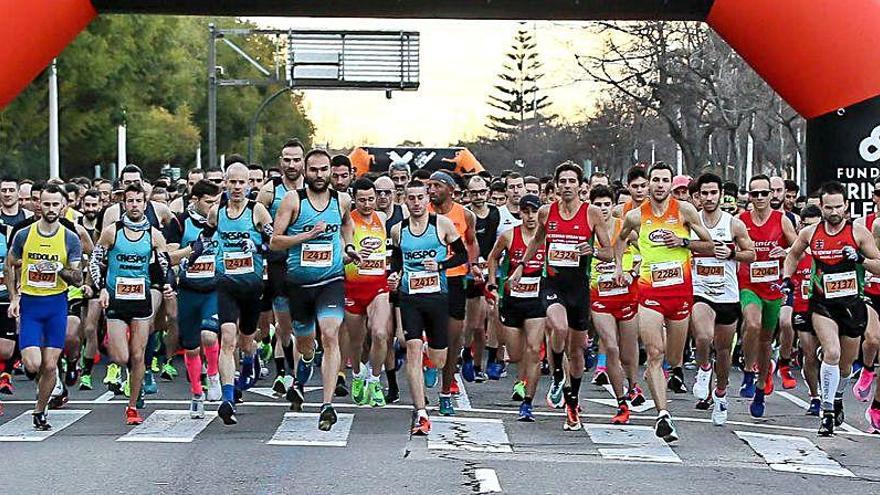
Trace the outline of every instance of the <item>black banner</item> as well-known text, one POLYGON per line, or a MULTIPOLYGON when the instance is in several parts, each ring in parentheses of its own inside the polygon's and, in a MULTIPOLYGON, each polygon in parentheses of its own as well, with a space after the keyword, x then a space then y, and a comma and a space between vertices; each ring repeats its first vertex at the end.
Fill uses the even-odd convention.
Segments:
POLYGON ((808 191, 816 191, 825 181, 836 180, 846 184, 848 197, 852 217, 862 216, 873 211, 872 197, 874 184, 880 181, 880 95, 876 97, 840 110, 809 120, 807 126, 807 181, 808 191))

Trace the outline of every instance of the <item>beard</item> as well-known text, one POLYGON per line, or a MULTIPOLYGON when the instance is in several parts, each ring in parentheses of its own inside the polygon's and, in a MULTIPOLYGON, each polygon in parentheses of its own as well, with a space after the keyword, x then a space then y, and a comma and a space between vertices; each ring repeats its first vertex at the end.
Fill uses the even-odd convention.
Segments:
POLYGON ((56 213, 52 212, 42 213, 42 218, 46 221, 50 223, 52 223, 59 219, 60 215, 56 213))
POLYGON ((825 218, 825 219, 829 224, 833 226, 837 226, 841 224, 844 220, 843 216, 839 215, 830 215, 825 218))
POLYGON ((782 200, 774 199, 770 199, 770 204, 771 208, 775 209, 779 209, 782 205, 783 204, 782 200))
POLYGON ((85 211, 83 214, 87 219, 91 221, 96 219, 98 215, 99 211, 85 211))
POLYGON ((310 190, 320 193, 326 191, 329 185, 329 181, 322 179, 312 179, 306 176, 305 181, 310 190))

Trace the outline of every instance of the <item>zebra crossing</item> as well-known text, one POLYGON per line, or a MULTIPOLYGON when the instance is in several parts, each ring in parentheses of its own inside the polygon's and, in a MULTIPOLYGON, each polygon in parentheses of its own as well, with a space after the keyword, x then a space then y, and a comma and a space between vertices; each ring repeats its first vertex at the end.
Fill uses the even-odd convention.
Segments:
MULTIPOLYGON (((589 454, 602 460, 627 463, 688 464, 691 460, 680 451, 686 450, 683 446, 669 445, 655 437, 650 426, 584 423, 584 431, 557 436, 558 422, 545 421, 530 425, 514 422, 510 416, 494 417, 432 417, 433 428, 427 439, 407 438, 405 428, 407 412, 392 409, 388 411, 400 425, 400 442, 413 443, 429 456, 447 453, 477 453, 483 458, 514 456, 523 451, 541 461, 540 450, 534 450, 527 440, 528 435, 546 435, 565 440, 554 446, 554 453, 573 456, 589 454)), ((689 442, 719 442, 731 434, 750 449, 752 467, 768 468, 776 472, 852 478, 858 476, 817 445, 814 440, 805 436, 756 432, 740 428, 711 430, 711 437, 687 436, 686 426, 680 426, 689 442)), ((316 427, 318 414, 268 411, 271 422, 260 417, 260 424, 275 431, 263 443, 271 447, 323 448, 358 448, 351 440, 353 430, 361 426, 355 437, 370 435, 368 421, 375 421, 374 411, 355 409, 353 413, 340 413, 338 422, 330 432, 320 432, 316 427)), ((158 443, 177 444, 198 442, 200 438, 215 438, 226 433, 216 420, 217 414, 209 411, 204 419, 191 419, 187 410, 175 409, 158 409, 147 414, 144 423, 115 438, 115 442, 158 443)), ((46 433, 32 429, 31 411, 25 411, 0 423, 0 442, 50 442, 63 447, 66 435, 71 435, 97 415, 93 409, 54 410, 49 415, 54 428, 46 433)), ((877 448, 873 439, 864 439, 869 448, 877 448)))

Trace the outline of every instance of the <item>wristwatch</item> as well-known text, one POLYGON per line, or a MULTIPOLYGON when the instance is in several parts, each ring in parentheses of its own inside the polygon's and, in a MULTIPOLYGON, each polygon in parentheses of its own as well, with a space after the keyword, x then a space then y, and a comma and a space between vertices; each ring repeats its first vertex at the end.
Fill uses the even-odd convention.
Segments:
POLYGON ((691 241, 687 238, 682 238, 682 247, 686 248, 689 247, 691 241))

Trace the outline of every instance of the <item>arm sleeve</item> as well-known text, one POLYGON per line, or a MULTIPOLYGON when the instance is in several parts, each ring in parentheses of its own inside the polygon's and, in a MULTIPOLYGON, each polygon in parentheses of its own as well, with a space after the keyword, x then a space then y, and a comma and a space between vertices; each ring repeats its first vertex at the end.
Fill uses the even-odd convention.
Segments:
POLYGON ((19 230, 14 233, 14 235, 10 249, 15 256, 20 259, 22 258, 24 246, 27 236, 27 230, 19 230))
POLYGON ((468 255, 462 238, 460 237, 449 246, 453 252, 453 256, 440 264, 442 270, 446 270, 452 268, 465 264, 468 260, 468 255))
POLYGON ((81 262, 83 253, 82 248, 82 244, 76 232, 68 229, 65 233, 67 249, 67 256, 68 262, 81 262))
POLYGON ((180 244, 183 235, 182 222, 178 216, 173 216, 171 220, 163 227, 162 232, 168 244, 180 244))
POLYGON ((400 272, 403 268, 403 258, 401 249, 397 246, 390 246, 391 253, 390 266, 392 272, 400 272))
POLYGON ((99 289, 103 288, 105 284, 105 273, 103 266, 106 256, 106 248, 102 245, 98 244, 95 248, 92 255, 89 259, 88 270, 94 285, 99 289))

